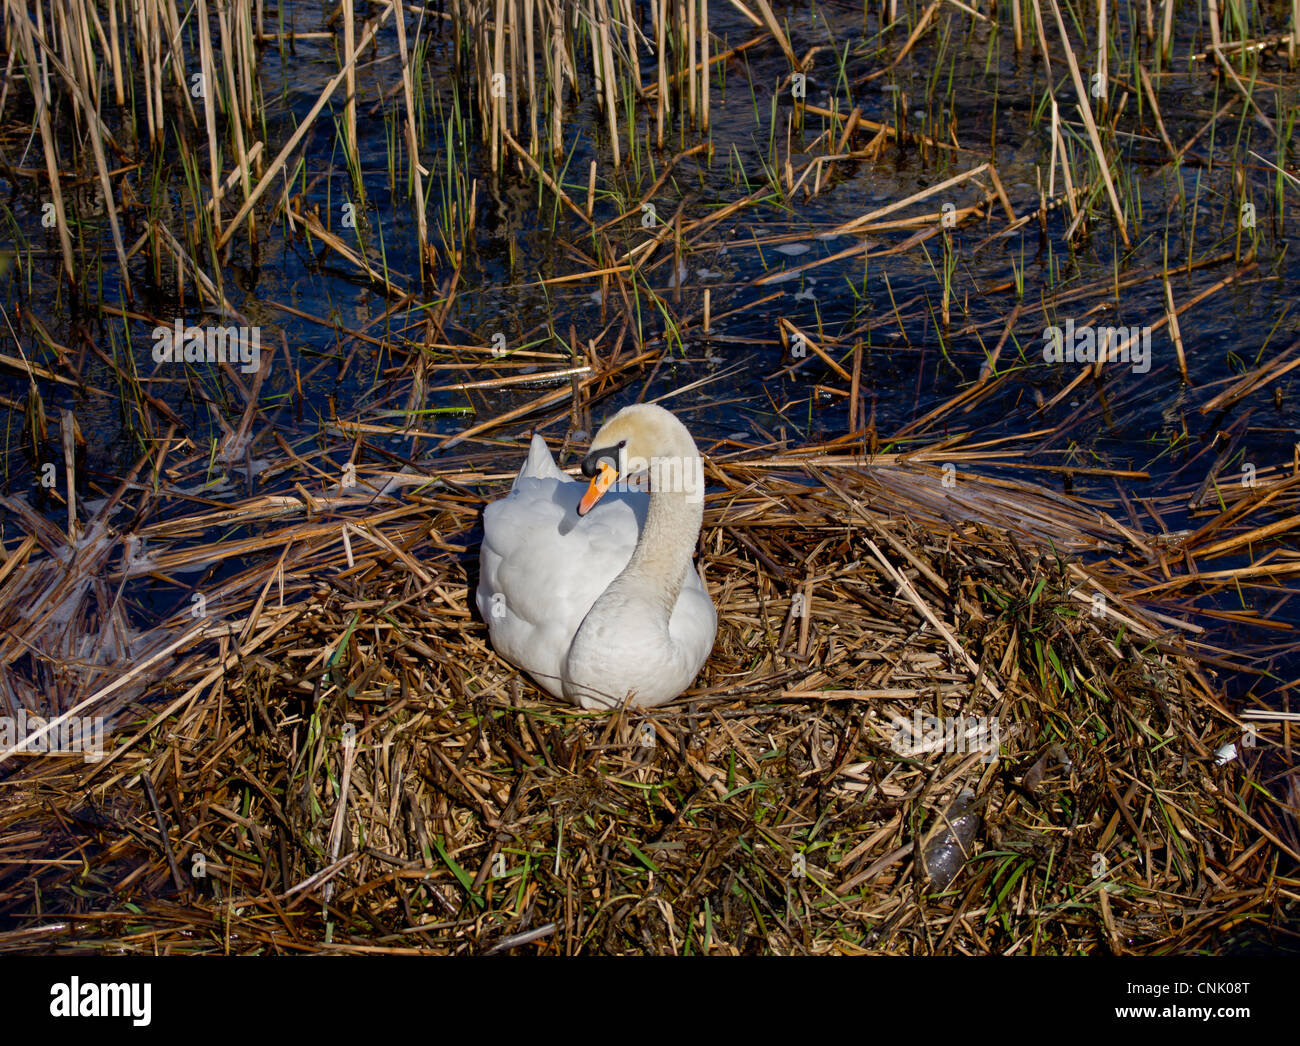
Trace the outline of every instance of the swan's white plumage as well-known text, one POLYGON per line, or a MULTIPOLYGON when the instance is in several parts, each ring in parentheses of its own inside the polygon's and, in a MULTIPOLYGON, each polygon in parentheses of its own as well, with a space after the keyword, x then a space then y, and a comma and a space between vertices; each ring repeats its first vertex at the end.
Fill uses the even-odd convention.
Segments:
POLYGON ((710 653, 716 631, 716 613, 702 581, 688 558, 698 536, 698 513, 691 533, 678 533, 673 541, 689 545, 684 577, 664 630, 665 606, 656 606, 654 592, 629 575, 610 588, 628 564, 646 521, 651 496, 637 491, 610 490, 585 517, 576 513, 586 485, 570 478, 557 467, 543 438, 534 435, 529 454, 508 495, 485 508, 477 605, 489 628, 493 646, 503 657, 528 672, 545 691, 594 709, 627 703, 649 707, 671 701, 689 686, 710 653), (605 596, 580 645, 573 641, 592 607, 605 596))

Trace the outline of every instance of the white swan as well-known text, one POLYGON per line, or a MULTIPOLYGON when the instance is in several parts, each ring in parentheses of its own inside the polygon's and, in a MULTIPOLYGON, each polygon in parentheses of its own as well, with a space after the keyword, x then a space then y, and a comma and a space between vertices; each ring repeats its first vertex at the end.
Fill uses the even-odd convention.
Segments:
POLYGON ((651 707, 671 701, 690 685, 711 652, 717 628, 716 612, 692 560, 703 517, 703 470, 699 453, 688 431, 670 412, 652 404, 625 407, 599 430, 581 467, 589 486, 568 478, 556 465, 544 440, 535 434, 528 457, 507 496, 485 507, 477 603, 497 652, 530 675, 543 690, 591 709, 633 705, 651 707))

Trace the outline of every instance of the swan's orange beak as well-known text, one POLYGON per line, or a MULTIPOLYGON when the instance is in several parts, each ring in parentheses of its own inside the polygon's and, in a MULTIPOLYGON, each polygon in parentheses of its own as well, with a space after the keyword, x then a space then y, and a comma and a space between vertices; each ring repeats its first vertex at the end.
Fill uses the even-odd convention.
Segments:
POLYGON ((599 461, 599 470, 590 481, 589 485, 578 506, 577 510, 578 516, 585 516, 602 496, 608 491, 618 477, 618 471, 607 462, 599 461))

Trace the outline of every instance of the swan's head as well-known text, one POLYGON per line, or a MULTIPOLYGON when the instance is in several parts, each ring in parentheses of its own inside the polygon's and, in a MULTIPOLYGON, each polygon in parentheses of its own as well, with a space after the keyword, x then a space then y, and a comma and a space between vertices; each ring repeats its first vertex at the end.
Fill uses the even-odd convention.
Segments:
POLYGON ((582 474, 590 479, 590 484, 578 507, 578 515, 585 515, 606 492, 620 479, 638 478, 642 481, 641 489, 646 489, 645 480, 655 490, 681 488, 687 494, 703 495, 702 464, 694 442, 684 425, 669 411, 654 404, 636 404, 624 408, 602 426, 592 441, 592 448, 582 462, 582 474))

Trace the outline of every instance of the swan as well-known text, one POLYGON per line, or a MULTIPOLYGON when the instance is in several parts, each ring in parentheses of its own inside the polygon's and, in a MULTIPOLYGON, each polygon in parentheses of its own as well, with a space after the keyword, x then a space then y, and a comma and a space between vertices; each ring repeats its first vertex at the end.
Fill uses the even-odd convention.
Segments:
POLYGON ((623 408, 599 430, 581 466, 587 486, 559 470, 542 436, 534 434, 529 453, 507 496, 486 505, 476 601, 497 653, 529 674, 544 691, 589 709, 661 705, 679 696, 691 683, 711 653, 717 629, 716 609, 692 561, 703 518, 703 470, 701 457, 687 429, 672 413, 657 405, 639 404, 623 408))

